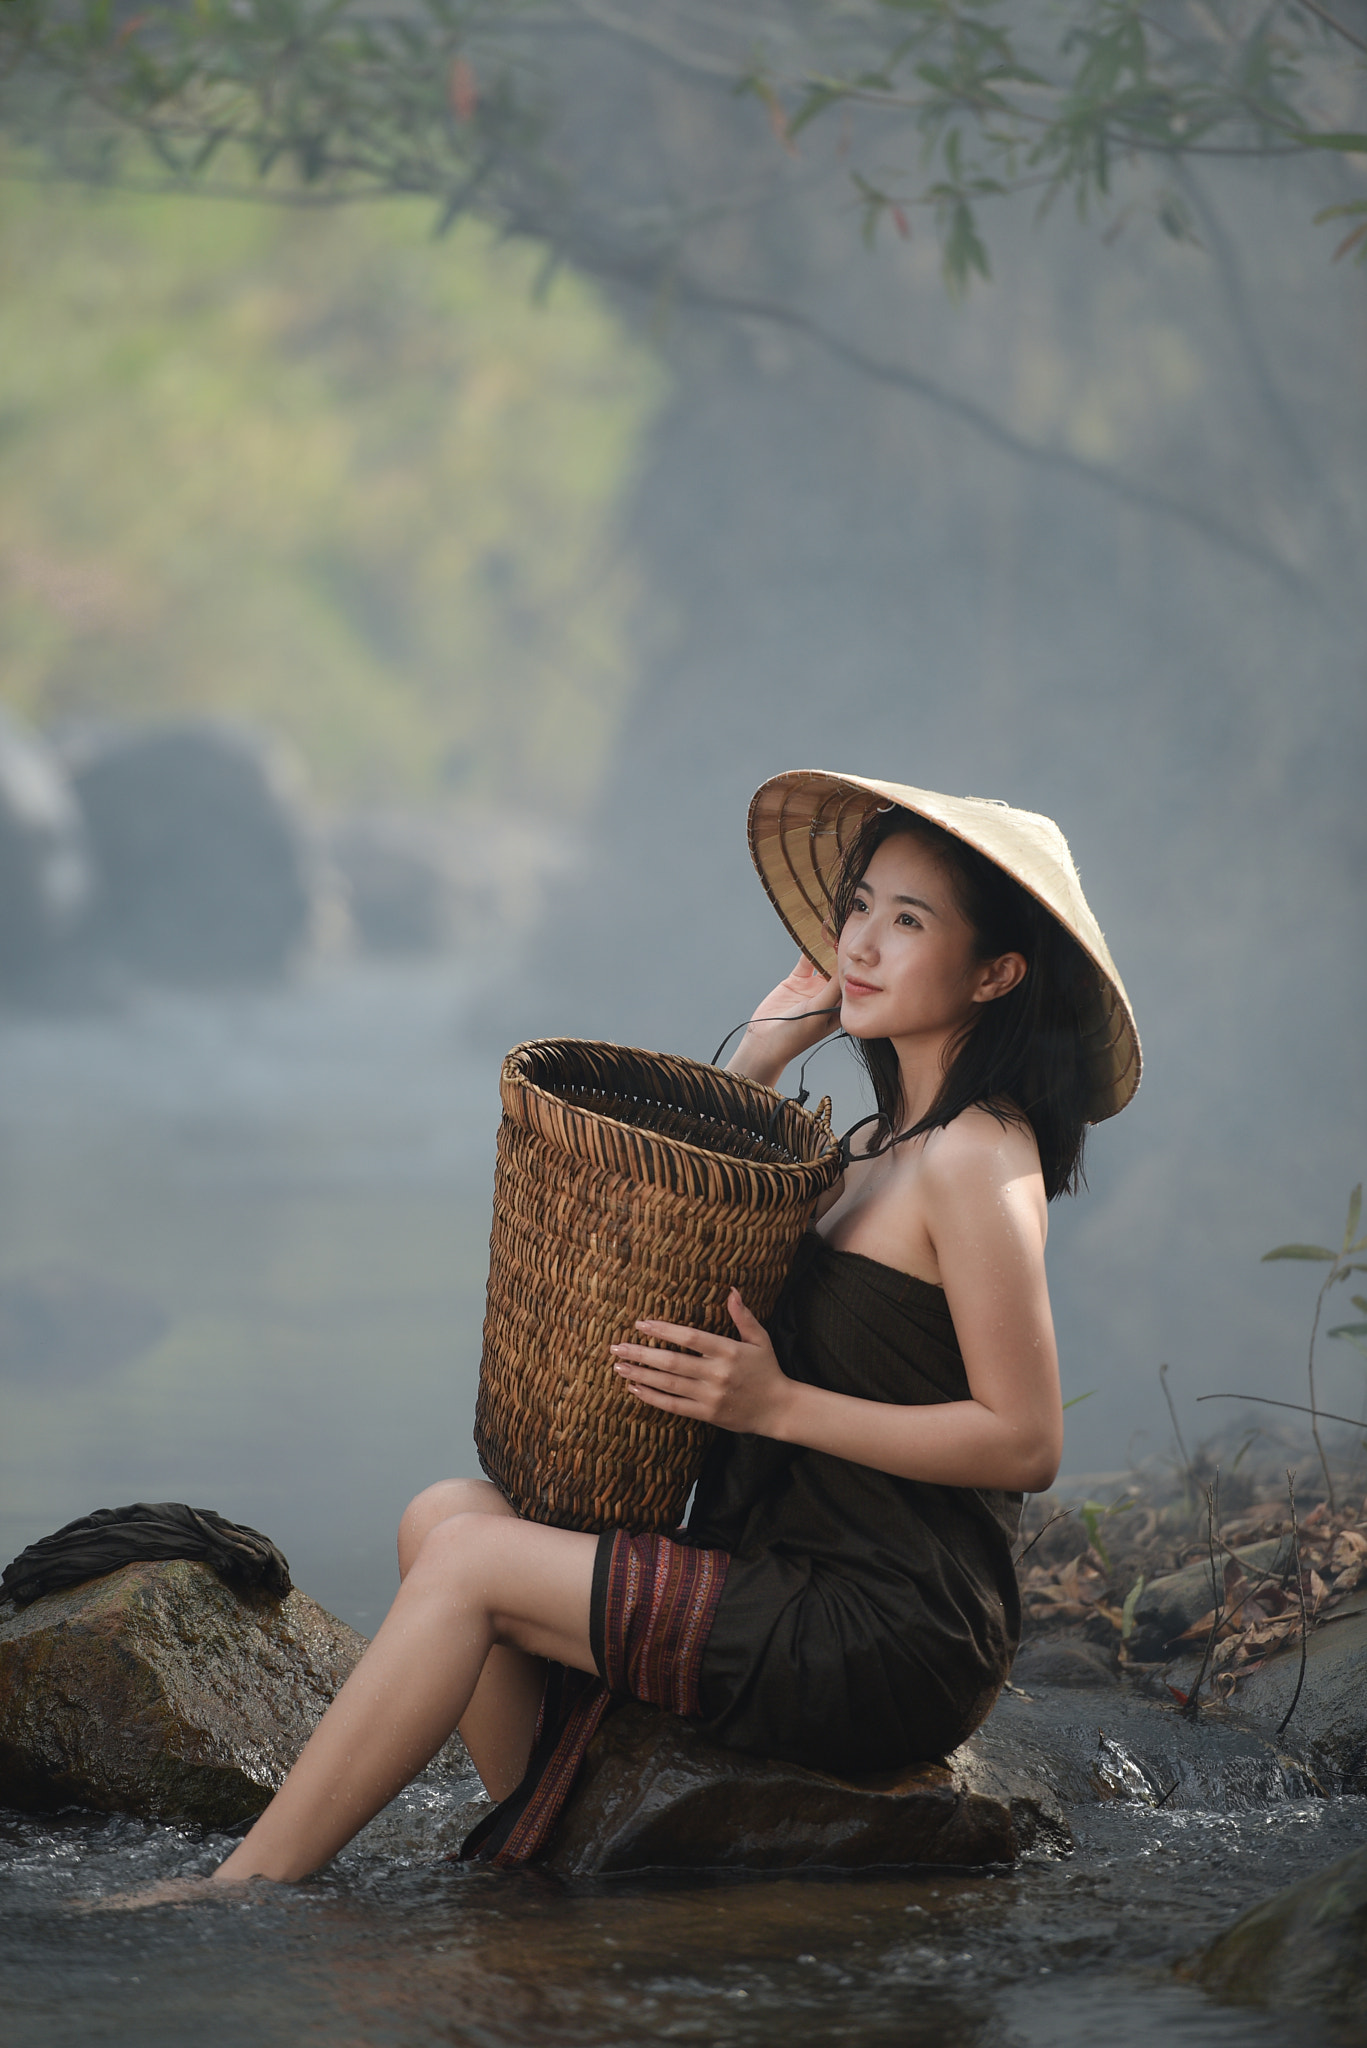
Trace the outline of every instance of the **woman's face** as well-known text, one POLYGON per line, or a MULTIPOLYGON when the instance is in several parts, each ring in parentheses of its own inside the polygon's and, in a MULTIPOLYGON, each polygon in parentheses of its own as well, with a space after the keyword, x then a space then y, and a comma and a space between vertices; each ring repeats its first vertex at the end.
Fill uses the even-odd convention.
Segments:
POLYGON ((838 940, 837 967, 842 996, 841 1021, 846 1032, 859 1039, 944 1040, 957 1036, 980 1003, 1006 992, 1026 971, 1023 956, 1011 953, 994 962, 976 959, 974 934, 958 904, 952 878, 935 853, 913 834, 901 833, 884 840, 872 856, 838 940))

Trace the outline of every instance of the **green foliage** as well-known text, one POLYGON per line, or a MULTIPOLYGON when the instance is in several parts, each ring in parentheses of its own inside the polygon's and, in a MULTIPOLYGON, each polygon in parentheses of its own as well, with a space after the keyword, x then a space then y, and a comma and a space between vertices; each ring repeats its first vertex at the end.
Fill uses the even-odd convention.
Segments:
MULTIPOLYGON (((861 108, 883 147, 882 128, 914 127, 919 143, 920 174, 874 180, 855 162, 850 172, 863 201, 866 237, 887 217, 904 224, 916 207, 932 210, 941 242, 946 283, 957 293, 989 268, 977 214, 985 198, 1033 190, 1045 212, 1066 193, 1082 219, 1111 202, 1117 176, 1148 160, 1165 167, 1208 155, 1288 156, 1323 150, 1346 156, 1367 154, 1367 122, 1326 124, 1322 107, 1362 109, 1363 40, 1332 17, 1245 0, 1218 0, 1184 13, 1180 24, 1134 0, 1074 0, 1054 11, 984 0, 853 0, 842 12, 847 33, 863 29, 860 62, 804 76, 777 66, 757 74, 790 139, 835 107, 861 108)), ((1147 202, 1162 229, 1179 240, 1195 240, 1194 226, 1182 195, 1161 184, 1147 202)), ((1335 251, 1367 257, 1367 224, 1361 225, 1335 251)), ((1315 216, 1320 221, 1362 211, 1363 202, 1353 201, 1315 216)))
MULTIPOLYGON (((735 34, 716 9, 676 0, 663 39, 647 11, 590 9, 572 0, 407 0, 401 11, 363 0, 152 0, 4 0, 0 7, 0 124, 64 170, 95 179, 125 176, 129 138, 151 153, 163 181, 181 186, 256 178, 317 199, 419 193, 435 205, 439 231, 470 209, 606 268, 638 273, 642 258, 663 271, 698 214, 718 207, 705 163, 672 223, 598 205, 591 229, 575 219, 571 174, 553 146, 562 82, 540 57, 567 27, 630 42, 638 58, 668 64, 685 34, 694 75, 727 78, 735 34)), ((951 293, 990 273, 981 210, 991 200, 1032 191, 1045 211, 1066 194, 1082 219, 1112 207, 1117 183, 1148 162, 1164 175, 1112 224, 1147 208, 1167 234, 1190 241, 1196 230, 1171 172, 1189 158, 1367 153, 1361 102, 1363 39, 1326 10, 1268 6, 1261 0, 1207 0, 1176 18, 1132 0, 1066 0, 1059 7, 1002 0, 845 0, 838 10, 779 0, 753 23, 756 59, 734 88, 757 98, 781 148, 796 154, 799 137, 837 108, 862 119, 841 131, 866 239, 887 223, 907 239, 915 208, 932 215, 951 293), (911 165, 892 174, 884 167, 883 136, 912 129, 911 165)), ((1338 245, 1367 257, 1367 223, 1338 245)), ((1325 221, 1361 208, 1354 196, 1316 216, 1325 221)))
POLYGON ((514 0, 414 0, 401 11, 367 10, 347 0, 199 0, 127 10, 104 0, 5 0, 0 9, 0 111, 13 135, 43 147, 63 168, 99 179, 126 167, 125 143, 136 137, 172 183, 189 184, 219 173, 295 182, 307 192, 419 194, 437 202, 439 230, 498 192, 528 196, 536 182, 544 115, 506 51, 487 57, 483 34, 527 11, 514 0))
POLYGON ((39 723, 108 712, 218 708, 266 720, 295 739, 326 793, 357 798, 434 800, 457 788, 572 806, 591 792, 631 682, 625 626, 634 591, 614 526, 659 379, 587 286, 563 280, 548 312, 533 305, 534 252, 490 246, 473 225, 432 251, 421 207, 300 212, 0 183, 0 584, 0 690, 39 723))
POLYGON ((1083 1503, 1078 1511, 1087 1533, 1089 1542, 1109 1571, 1111 1561, 1103 1540, 1101 1532, 1103 1523, 1111 1518, 1129 1511, 1135 1504, 1133 1498, 1126 1495, 1107 1505, 1090 1500, 1083 1503))

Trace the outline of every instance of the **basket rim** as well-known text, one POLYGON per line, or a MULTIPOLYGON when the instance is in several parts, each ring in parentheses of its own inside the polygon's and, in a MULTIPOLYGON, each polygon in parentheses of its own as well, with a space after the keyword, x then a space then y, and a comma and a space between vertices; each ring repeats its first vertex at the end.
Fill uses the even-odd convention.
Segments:
POLYGON ((724 1156, 733 1169, 769 1175, 797 1176, 826 1171, 832 1154, 838 1159, 839 1145, 830 1121, 829 1098, 822 1098, 825 1114, 810 1110, 766 1085, 685 1056, 587 1038, 559 1036, 522 1041, 505 1055, 500 1076, 500 1091, 505 1115, 510 1112, 503 1086, 514 1077, 519 1087, 555 1106, 561 1113, 607 1126, 638 1142, 644 1138, 670 1152, 708 1162, 724 1156), (574 1102, 528 1078, 522 1071, 509 1072, 520 1055, 554 1048, 588 1046, 604 1052, 653 1061, 666 1059, 722 1080, 727 1084, 795 1111, 827 1134, 825 1145, 812 1160, 761 1161, 720 1154, 669 1134, 648 1130, 574 1102))

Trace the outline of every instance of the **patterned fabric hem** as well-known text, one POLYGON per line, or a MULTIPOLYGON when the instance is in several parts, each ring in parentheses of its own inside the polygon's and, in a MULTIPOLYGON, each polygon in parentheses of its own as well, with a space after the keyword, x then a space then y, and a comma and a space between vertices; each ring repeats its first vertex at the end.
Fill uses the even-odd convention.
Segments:
POLYGON ((593 1643, 603 1679, 557 1665, 550 1667, 532 1756, 521 1786, 474 1829, 461 1848, 459 1857, 509 1869, 532 1861, 543 1852, 568 1800, 589 1745, 610 1708, 626 1695, 689 1717, 698 1715, 702 1657, 730 1560, 726 1552, 693 1548, 665 1537, 618 1532, 603 1541, 594 1588, 593 1643))

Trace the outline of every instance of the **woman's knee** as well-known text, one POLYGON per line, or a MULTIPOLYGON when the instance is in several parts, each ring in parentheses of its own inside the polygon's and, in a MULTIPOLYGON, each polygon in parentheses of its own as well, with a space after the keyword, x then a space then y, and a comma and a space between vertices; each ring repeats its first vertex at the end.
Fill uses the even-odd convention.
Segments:
POLYGON ((477 1514, 487 1517, 511 1517, 515 1512, 496 1487, 484 1480, 449 1480, 436 1483, 423 1490, 409 1503, 399 1524, 398 1539, 400 1574, 406 1575, 428 1535, 441 1524, 457 1516, 477 1514))
POLYGON ((507 1539, 501 1518, 479 1509, 464 1509, 445 1516, 428 1526, 408 1566, 409 1573, 416 1571, 422 1577, 439 1579, 450 1587, 469 1578, 483 1584, 507 1539))

